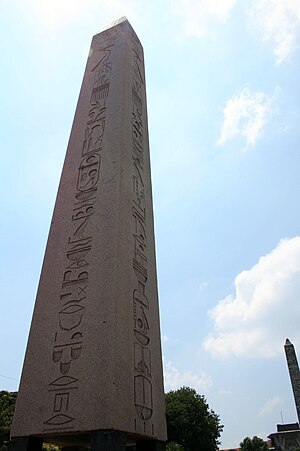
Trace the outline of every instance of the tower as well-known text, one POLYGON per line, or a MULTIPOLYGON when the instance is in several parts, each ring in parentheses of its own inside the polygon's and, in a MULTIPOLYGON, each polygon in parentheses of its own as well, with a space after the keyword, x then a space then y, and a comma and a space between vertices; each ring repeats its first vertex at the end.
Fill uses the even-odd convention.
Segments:
POLYGON ((300 422, 300 376, 298 363, 294 347, 290 340, 286 338, 286 342, 284 347, 289 371, 292 388, 295 402, 298 419, 299 424, 300 422))
POLYGON ((12 429, 12 450, 40 450, 43 441, 58 443, 66 449, 80 447, 106 451, 123 449, 134 443, 137 449, 159 450, 166 438, 160 337, 149 152, 143 51, 139 40, 128 21, 123 18, 101 33, 93 37, 71 133, 57 196, 34 310, 12 429))

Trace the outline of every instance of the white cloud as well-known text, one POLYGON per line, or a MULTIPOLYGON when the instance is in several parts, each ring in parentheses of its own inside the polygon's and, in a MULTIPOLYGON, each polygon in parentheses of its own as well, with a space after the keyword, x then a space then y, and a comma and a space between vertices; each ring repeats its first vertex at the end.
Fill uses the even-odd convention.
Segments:
POLYGON ((230 16, 230 13, 234 6, 237 0, 179 0, 173 9, 177 15, 182 19, 182 31, 185 35, 200 38, 209 33, 212 21, 213 22, 225 23, 230 16))
POLYGON ((250 14, 255 24, 259 29, 262 35, 263 40, 272 42, 274 49, 274 53, 277 63, 281 63, 286 60, 287 60, 297 47, 297 40, 299 36, 300 28, 300 4, 299 0, 256 0, 253 5, 250 14))
POLYGON ((258 415, 258 416, 262 416, 267 415, 273 411, 275 407, 276 407, 281 404, 282 404, 283 401, 281 397, 277 396, 274 396, 274 397, 268 400, 262 407, 258 415))
POLYGON ((234 296, 230 295, 218 303, 215 308, 211 310, 209 314, 214 323, 215 333, 207 338, 203 344, 204 349, 216 357, 227 358, 232 356, 243 357, 274 357, 283 353, 283 343, 288 336, 292 341, 300 344, 300 333, 299 328, 300 306, 299 298, 300 288, 300 235, 296 237, 282 240, 273 251, 259 259, 258 263, 249 270, 243 271, 236 277, 235 282, 236 292, 234 296))
POLYGON ((245 88, 238 94, 228 100, 224 109, 223 110, 224 117, 219 140, 217 142, 218 145, 223 145, 229 140, 242 135, 246 140, 246 149, 250 146, 254 145, 261 134, 262 130, 268 119, 272 111, 272 107, 273 97, 269 96, 262 92, 252 92, 245 88))
POLYGON ((170 361, 164 361, 164 383, 166 391, 175 390, 183 386, 188 386, 193 388, 197 391, 201 393, 208 392, 212 384, 211 378, 208 374, 203 371, 199 373, 194 373, 189 370, 180 370, 174 366, 170 361))

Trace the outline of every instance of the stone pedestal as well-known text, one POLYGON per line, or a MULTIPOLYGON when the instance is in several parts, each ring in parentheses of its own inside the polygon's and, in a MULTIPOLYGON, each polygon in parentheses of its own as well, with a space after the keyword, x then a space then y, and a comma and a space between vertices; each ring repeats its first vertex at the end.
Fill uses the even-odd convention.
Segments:
POLYGON ((153 441, 149 440, 145 440, 143 441, 138 441, 136 444, 136 451, 165 451, 166 447, 164 442, 153 441))
POLYGON ((43 445, 43 440, 39 438, 33 437, 19 437, 11 441, 10 446, 10 451, 42 451, 43 445))
POLYGON ((117 431, 97 431, 92 433, 91 440, 91 451, 126 451, 126 436, 124 433, 117 431))
POLYGON ((86 448, 74 446, 69 446, 71 447, 64 447, 63 446, 62 451, 85 451, 88 449, 86 448))
POLYGON ((143 50, 138 38, 127 20, 123 19, 93 38, 76 111, 52 220, 33 316, 12 429, 12 438, 35 436, 66 446, 95 446, 106 441, 117 450, 124 446, 124 435, 130 440, 152 440, 160 442, 166 440, 166 432, 154 238, 143 50), (116 431, 110 436, 103 432, 96 434, 92 431, 116 431))

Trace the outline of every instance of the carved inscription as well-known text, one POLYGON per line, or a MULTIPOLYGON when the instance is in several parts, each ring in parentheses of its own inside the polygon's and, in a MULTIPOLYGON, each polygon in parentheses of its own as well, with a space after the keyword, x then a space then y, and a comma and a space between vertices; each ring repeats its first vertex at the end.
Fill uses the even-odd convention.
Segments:
POLYGON ((147 247, 147 236, 145 194, 144 135, 143 110, 143 92, 145 88, 143 74, 143 56, 135 39, 131 35, 132 47, 132 100, 131 117, 132 139, 132 234, 133 240, 132 265, 136 278, 136 285, 133 292, 134 355, 134 400, 136 413, 135 424, 135 431, 144 433, 153 432, 153 426, 149 422, 153 414, 153 408, 151 356, 151 345, 149 315, 150 305, 147 295, 148 268, 147 247))
POLYGON ((73 202, 72 214, 70 218, 70 234, 67 241, 67 248, 64 258, 64 268, 61 281, 59 304, 57 312, 57 329, 53 337, 52 362, 56 365, 57 377, 48 383, 48 392, 51 398, 51 410, 44 422, 44 431, 73 430, 75 419, 72 409, 72 398, 78 389, 80 382, 76 376, 76 363, 82 355, 84 341, 83 326, 88 296, 88 288, 90 269, 89 255, 93 245, 93 239, 90 230, 96 207, 96 194, 98 187, 103 139, 105 130, 107 101, 109 90, 112 67, 111 58, 113 44, 108 47, 95 51, 97 56, 96 63, 92 69, 94 80, 90 101, 90 108, 87 116, 84 137, 78 157, 78 173, 73 202))
POLYGON ((292 387, 298 418, 300 420, 300 375, 298 363, 297 358, 294 347, 288 340, 284 346, 286 355, 288 366, 292 387))

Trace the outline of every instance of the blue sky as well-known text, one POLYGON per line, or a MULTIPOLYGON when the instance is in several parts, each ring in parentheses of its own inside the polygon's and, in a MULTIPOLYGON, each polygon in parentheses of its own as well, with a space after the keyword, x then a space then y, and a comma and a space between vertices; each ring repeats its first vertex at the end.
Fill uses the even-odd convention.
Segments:
POLYGON ((114 20, 125 15, 140 37, 145 53, 160 303, 166 391, 187 384, 205 395, 210 405, 220 416, 223 424, 222 447, 236 447, 245 436, 259 435, 263 438, 275 431, 277 423, 297 421, 283 349, 287 336, 300 349, 300 216, 299 212, 300 182, 299 123, 300 115, 299 78, 300 4, 298 0, 164 0, 151 2, 132 0, 20 0, 12 1, 2 0, 0 22, 2 67, 1 86, 2 175, 1 180, 1 277, 2 297, 0 321, 0 388, 11 390, 17 389, 45 246, 61 170, 91 38, 114 20))

